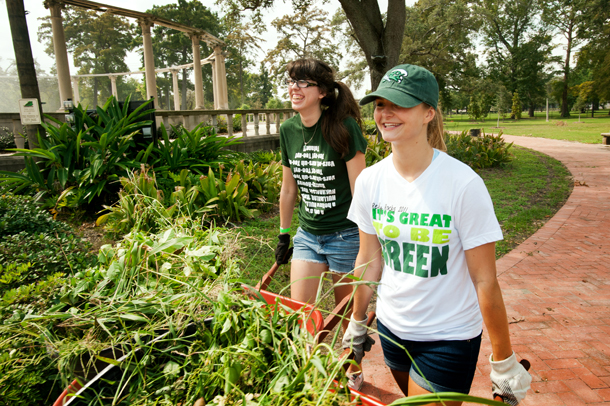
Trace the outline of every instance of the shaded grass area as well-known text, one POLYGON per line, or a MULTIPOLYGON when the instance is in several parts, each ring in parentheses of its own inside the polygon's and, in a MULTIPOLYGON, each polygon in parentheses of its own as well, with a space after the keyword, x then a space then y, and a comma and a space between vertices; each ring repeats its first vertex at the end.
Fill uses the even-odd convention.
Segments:
POLYGON ((602 143, 602 138, 600 134, 610 132, 610 116, 607 111, 597 111, 594 119, 581 114, 580 121, 577 114, 572 113, 571 119, 561 119, 556 115, 547 122, 545 113, 537 112, 534 118, 524 116, 521 120, 501 119, 498 129, 497 114, 492 113, 485 120, 476 122, 469 119, 466 114, 448 116, 444 116, 444 126, 446 131, 461 131, 473 128, 482 128, 486 134, 492 133, 497 134, 500 130, 505 134, 520 136, 528 136, 591 143, 602 143))
POLYGON ((503 168, 483 169, 479 173, 484 180, 494 203, 496 215, 501 225, 505 239, 497 243, 496 256, 499 258, 509 252, 535 232, 561 208, 571 193, 573 186, 570 172, 558 161, 542 153, 525 148, 513 146, 511 149, 514 155, 513 161, 503 168))
MULTIPOLYGON (((511 150, 514 155, 514 161, 502 168, 487 169, 478 171, 487 186, 495 206, 496 214, 502 227, 505 239, 497 244, 497 258, 503 256, 540 228, 565 202, 569 196, 573 185, 569 171, 558 161, 544 154, 524 148, 514 146, 511 150)), ((243 277, 255 284, 274 263, 274 253, 279 227, 279 216, 277 212, 267 217, 241 223, 235 230, 240 234, 236 241, 240 247, 238 252, 243 262, 243 277)), ((279 292, 288 286, 290 281, 289 266, 285 265, 280 268, 268 290, 279 292)), ((291 234, 295 235, 298 222, 295 209, 291 227, 291 234)), ((290 295, 287 289, 283 294, 290 295)))

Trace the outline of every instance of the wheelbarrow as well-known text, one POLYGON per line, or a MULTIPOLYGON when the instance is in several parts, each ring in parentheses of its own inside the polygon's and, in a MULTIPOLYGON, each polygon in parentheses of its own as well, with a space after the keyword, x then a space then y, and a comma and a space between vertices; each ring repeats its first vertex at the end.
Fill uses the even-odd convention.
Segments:
MULTIPOLYGON (((243 285, 246 294, 252 296, 261 296, 271 306, 279 303, 295 311, 305 309, 308 318, 304 321, 306 329, 315 339, 317 343, 322 342, 331 330, 340 322, 345 311, 349 306, 349 297, 342 301, 329 316, 323 318, 321 312, 312 305, 300 302, 265 290, 279 266, 275 263, 255 288, 243 285)), ((117 361, 112 363, 102 363, 96 369, 97 375, 86 379, 86 383, 82 386, 76 378, 54 402, 53 406, 67 406, 77 404, 78 396, 103 379, 107 379, 112 373, 119 370, 114 367, 129 357, 137 354, 142 348, 134 347, 121 349, 111 348, 103 351, 99 354, 101 358, 109 358, 117 361)), ((360 397, 362 405, 377 406, 384 406, 384 404, 357 391, 351 390, 353 397, 360 397)), ((145 348, 166 337, 170 332, 168 331, 147 342, 145 348)), ((347 361, 351 356, 351 350, 347 349, 340 356, 346 360, 345 368, 347 368, 347 361)), ((374 320, 374 312, 370 312, 368 325, 374 320)), ((186 329, 196 329, 195 324, 189 324, 186 329)), ((211 324, 214 318, 209 318, 203 322, 211 324)))

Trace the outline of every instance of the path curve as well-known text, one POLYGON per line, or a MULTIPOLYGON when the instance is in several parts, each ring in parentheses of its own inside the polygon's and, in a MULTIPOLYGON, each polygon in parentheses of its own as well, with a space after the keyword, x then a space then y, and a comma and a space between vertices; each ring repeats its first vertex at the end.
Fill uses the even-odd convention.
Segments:
MULTIPOLYGON (((540 138, 511 136, 505 135, 506 141, 542 152, 562 162, 572 173, 575 183, 573 191, 566 203, 542 228, 497 262, 498 273, 508 313, 512 345, 518 357, 531 360, 533 381, 532 388, 522 406, 569 406, 610 404, 610 147, 599 144, 585 144, 540 138)), ((402 395, 383 361, 383 356, 379 345, 375 345, 363 362, 365 377, 364 393, 374 396, 388 404, 402 395)), ((471 394, 490 398, 489 361, 491 346, 485 330, 481 352, 471 394)))

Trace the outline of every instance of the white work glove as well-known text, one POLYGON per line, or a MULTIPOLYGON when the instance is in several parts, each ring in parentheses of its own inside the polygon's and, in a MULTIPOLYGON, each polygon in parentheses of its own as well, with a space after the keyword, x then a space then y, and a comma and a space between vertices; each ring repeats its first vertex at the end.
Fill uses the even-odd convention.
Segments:
POLYGON ((499 395, 502 396, 504 403, 515 406, 526 397, 526 393, 530 386, 532 380, 531 376, 523 366, 516 359, 514 351, 511 356, 504 360, 496 362, 492 360, 492 356, 490 356, 491 371, 490 376, 492 383, 493 396, 499 395))
POLYGON ((366 326, 367 320, 359 321, 355 320, 353 314, 350 318, 350 322, 344 334, 342 342, 343 348, 352 348, 354 355, 354 359, 356 363, 360 364, 365 352, 370 351, 372 346, 375 342, 367 333, 368 329, 366 326))

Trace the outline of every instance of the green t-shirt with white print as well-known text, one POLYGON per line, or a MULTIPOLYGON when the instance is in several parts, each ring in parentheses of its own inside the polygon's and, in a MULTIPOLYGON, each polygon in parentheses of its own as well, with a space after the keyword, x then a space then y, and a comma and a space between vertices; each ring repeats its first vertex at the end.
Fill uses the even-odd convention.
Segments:
POLYGON ((315 235, 322 235, 340 231, 357 226, 346 217, 351 203, 352 197, 346 163, 356 156, 357 151, 366 152, 367 143, 355 119, 350 117, 343 122, 350 134, 349 147, 349 152, 342 158, 325 140, 322 134, 320 120, 311 128, 303 126, 300 115, 296 115, 282 124, 280 128, 280 142, 282 154, 282 164, 291 169, 301 195, 301 201, 299 205, 299 224, 304 230, 315 235))

